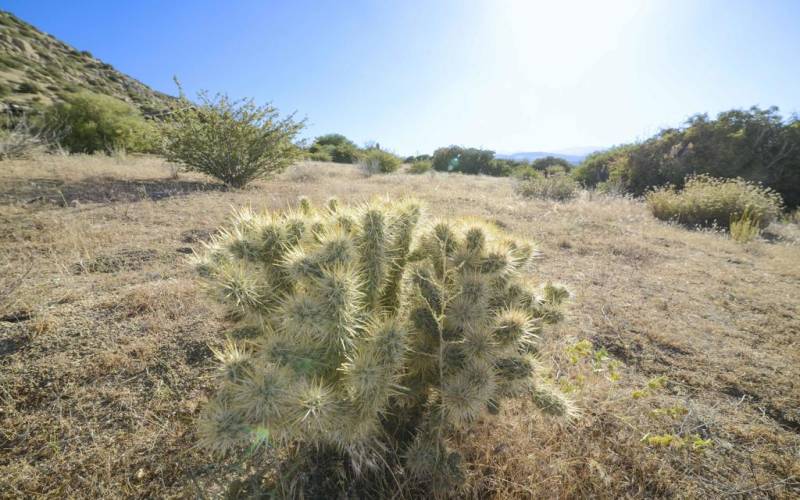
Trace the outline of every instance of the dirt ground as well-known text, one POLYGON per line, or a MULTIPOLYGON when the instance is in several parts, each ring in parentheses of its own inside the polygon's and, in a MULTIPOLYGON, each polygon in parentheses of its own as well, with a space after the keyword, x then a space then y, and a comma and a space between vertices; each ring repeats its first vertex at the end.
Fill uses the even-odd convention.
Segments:
MULTIPOLYGON (((159 158, 53 157, 0 164, 0 497, 212 497, 223 491, 251 465, 213 458, 195 447, 194 420, 211 389, 215 366, 210 347, 222 344, 227 326, 223 315, 199 289, 186 257, 227 220, 233 206, 282 209, 304 194, 317 204, 334 195, 347 203, 379 195, 416 197, 426 202, 429 217, 479 216, 537 242, 543 255, 531 279, 563 281, 576 293, 565 321, 542 342, 541 356, 551 378, 574 397, 583 415, 571 424, 549 421, 518 401, 462 439, 471 473, 465 496, 478 498, 671 497, 740 497, 797 498, 800 492, 800 246, 790 238, 762 239, 742 246, 721 233, 692 231, 655 220, 640 201, 586 193, 567 203, 523 199, 514 193, 513 180, 448 174, 365 176, 356 167, 316 163, 299 164, 275 179, 241 191, 228 191, 198 175, 174 172, 159 158)), ((773 234, 797 234, 797 225, 783 224, 773 234)))

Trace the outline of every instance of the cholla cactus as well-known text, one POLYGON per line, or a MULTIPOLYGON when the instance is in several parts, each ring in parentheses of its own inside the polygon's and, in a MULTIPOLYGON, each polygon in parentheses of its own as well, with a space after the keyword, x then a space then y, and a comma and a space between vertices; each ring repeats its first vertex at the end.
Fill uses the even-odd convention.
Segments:
POLYGON ((204 445, 224 452, 251 441, 266 439, 277 445, 295 442, 337 448, 363 464, 367 451, 387 448, 404 450, 406 471, 443 492, 462 479, 459 455, 448 446, 449 438, 486 414, 497 413, 503 398, 526 394, 548 414, 570 415, 573 407, 558 392, 534 383, 535 368, 534 347, 543 325, 560 319, 559 306, 569 295, 564 287, 548 284, 537 293, 525 287, 521 279, 535 252, 531 245, 513 240, 479 221, 438 222, 417 237, 421 208, 415 201, 378 202, 347 208, 332 199, 319 211, 304 197, 298 210, 279 214, 256 214, 249 210, 237 212, 233 226, 221 233, 198 260, 198 267, 217 297, 231 308, 234 318, 259 334, 245 345, 230 342, 217 355, 222 363, 220 390, 209 406, 199 430, 204 445))
POLYGON ((399 405, 422 406, 424 415, 417 438, 407 453, 407 469, 427 477, 435 490, 447 491, 463 481, 454 468, 457 461, 445 440, 452 430, 464 429, 487 413, 497 413, 502 399, 511 396, 527 395, 548 414, 571 416, 575 411, 562 394, 543 385, 534 385, 536 362, 534 355, 536 342, 544 324, 560 320, 559 306, 570 296, 563 286, 546 284, 538 294, 524 286, 522 278, 536 252, 531 245, 511 239, 493 227, 477 221, 462 221, 458 223, 439 222, 423 237, 411 257, 414 262, 408 270, 405 300, 408 304, 410 328, 409 345, 415 355, 408 358, 402 384, 412 389, 397 399, 399 405))

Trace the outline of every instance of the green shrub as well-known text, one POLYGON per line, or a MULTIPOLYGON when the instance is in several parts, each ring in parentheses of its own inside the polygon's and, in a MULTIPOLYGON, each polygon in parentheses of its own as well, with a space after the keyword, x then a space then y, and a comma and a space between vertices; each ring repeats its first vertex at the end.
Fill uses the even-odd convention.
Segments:
POLYGON ((623 183, 617 180, 613 179, 608 180, 603 182, 598 183, 595 187, 596 192, 602 194, 610 196, 614 196, 623 197, 627 195, 627 191, 623 183))
POLYGON ((566 176, 569 172, 568 168, 561 165, 550 165, 545 168, 544 172, 546 177, 555 176, 566 176))
POLYGON ((308 152, 306 156, 309 160, 316 161, 329 162, 333 161, 332 157, 329 151, 324 149, 319 149, 312 152, 308 152))
POLYGON ((41 92, 40 87, 34 82, 27 81, 19 84, 17 88, 17 92, 25 94, 37 94, 41 92))
POLYGON ((370 173, 390 173, 396 171, 403 164, 400 158, 393 154, 379 149, 370 149, 363 154, 361 160, 363 169, 370 173))
MULTIPOLYGON (((197 259, 197 267, 211 291, 240 321, 234 330, 251 332, 245 344, 231 338, 221 350, 218 391, 206 407, 198 429, 202 445, 216 452, 244 451, 246 447, 266 443, 277 448, 288 446, 318 456, 347 456, 347 482, 355 482, 368 465, 392 476, 400 466, 411 484, 426 485, 436 496, 455 492, 466 478, 453 437, 466 437, 475 420, 497 413, 506 398, 525 395, 546 414, 570 417, 576 412, 561 393, 536 377, 535 343, 543 328, 561 318, 560 306, 569 295, 563 287, 547 284, 536 293, 527 287, 525 272, 535 250, 527 243, 513 239, 491 226, 473 221, 435 223, 419 236, 416 231, 422 210, 415 201, 376 202, 352 208, 330 201, 325 209, 316 210, 304 199, 297 210, 281 214, 239 212, 232 226, 223 231, 197 259)), ((309 471, 296 466, 285 468, 296 496, 303 496, 309 471)))
POLYGON ((487 168, 483 169, 480 173, 486 175, 498 177, 506 177, 511 175, 514 169, 520 165, 520 163, 514 160, 500 159, 494 159, 487 168))
POLYGON ((50 129, 59 129, 64 132, 60 140, 62 146, 74 153, 93 153, 97 151, 109 151, 113 149, 125 149, 132 152, 146 152, 154 149, 156 142, 156 131, 153 125, 145 120, 134 107, 120 100, 107 96, 86 91, 65 96, 65 101, 54 105, 45 112, 45 122, 50 129))
POLYGON ((409 169, 408 167, 408 172, 412 174, 422 174, 428 172, 432 170, 432 162, 429 160, 419 160, 410 164, 409 169))
POLYGON ((24 64, 16 57, 10 54, 0 54, 0 69, 20 69, 24 67, 24 64))
POLYGON ((300 157, 300 150, 292 142, 303 126, 303 122, 295 122, 292 116, 281 119, 277 110, 270 105, 258 106, 251 100, 232 101, 225 94, 218 94, 212 97, 202 91, 199 95, 199 103, 191 103, 181 94, 181 103, 163 124, 164 152, 168 160, 185 165, 189 169, 201 172, 216 178, 233 187, 242 187, 253 179, 267 177, 282 171, 300 157))
POLYGON ((433 153, 432 166, 436 171, 457 172, 474 175, 479 174, 499 176, 508 175, 511 173, 511 166, 508 162, 501 160, 496 160, 494 151, 471 148, 463 148, 459 146, 448 146, 450 147, 440 148, 433 153))
POLYGON ((559 201, 565 201, 576 197, 578 193, 578 185, 571 177, 564 175, 551 175, 547 177, 540 177, 521 182, 518 186, 517 190, 522 196, 559 201))
POLYGON ((542 176, 541 172, 534 168, 530 165, 521 165, 512 170, 512 176, 519 180, 529 180, 541 177, 542 176))
POLYGON ((320 146, 334 146, 347 145, 351 146, 356 147, 355 143, 342 134, 333 133, 320 136, 315 139, 314 144, 320 146))
POLYGON ((721 179, 703 175, 688 177, 682 190, 677 190, 671 186, 659 188, 646 194, 646 202, 654 216, 662 220, 671 220, 692 227, 699 226, 728 228, 732 220, 740 220, 745 214, 761 229, 781 215, 782 200, 779 194, 768 188, 740 179, 721 179))
POLYGON ((680 189, 688 175, 703 174, 720 178, 741 178, 747 181, 759 183, 778 192, 790 208, 800 205, 800 119, 796 116, 784 120, 776 107, 765 109, 754 107, 748 110, 731 110, 720 113, 713 119, 704 114, 693 116, 682 127, 665 129, 649 139, 637 144, 623 146, 589 156, 575 172, 575 179, 588 187, 613 178, 624 186, 627 192, 639 196, 656 187, 670 184, 680 189))
POLYGON ((331 156, 334 162, 351 164, 357 162, 361 156, 361 152, 355 145, 345 144, 333 146, 332 145, 331 156))
POLYGON ((350 140, 341 134, 328 134, 316 138, 314 142, 309 148, 310 153, 321 153, 331 157, 331 161, 338 163, 345 163, 350 164, 355 163, 361 158, 361 150, 350 140))
MULTIPOLYGON (((620 168, 620 162, 626 162, 630 151, 635 146, 627 145, 623 145, 590 154, 584 160, 578 167, 573 170, 571 174, 574 179, 586 188, 590 188, 594 187, 600 183, 608 181, 612 172, 620 168)), ((626 190, 628 186, 624 186, 626 190)))
POLYGON ((433 157, 430 155, 426 154, 423 154, 419 155, 415 155, 409 156, 404 159, 404 163, 410 164, 415 163, 421 161, 432 161, 433 157))
POLYGON ((539 171, 545 171, 551 167, 562 167, 561 170, 563 173, 569 171, 572 166, 568 161, 562 158, 551 156, 547 156, 545 157, 536 159, 531 163, 531 167, 539 171))

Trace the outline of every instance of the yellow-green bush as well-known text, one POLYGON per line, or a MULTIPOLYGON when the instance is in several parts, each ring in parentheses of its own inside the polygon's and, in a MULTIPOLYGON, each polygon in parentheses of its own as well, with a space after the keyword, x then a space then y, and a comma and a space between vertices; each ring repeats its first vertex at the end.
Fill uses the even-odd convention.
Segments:
POLYGON ((740 179, 720 179, 704 175, 688 176, 683 189, 679 191, 670 186, 660 188, 646 194, 646 202, 654 216, 662 220, 671 220, 691 227, 700 226, 708 227, 713 226, 728 228, 732 220, 739 220, 747 211, 752 223, 762 229, 781 214, 782 202, 781 196, 771 189, 740 179))
POLYGON ((578 193, 578 186, 577 182, 567 175, 559 175, 558 174, 545 177, 537 177, 526 180, 518 184, 517 190, 521 196, 560 201, 565 201, 576 197, 578 193))
POLYGON ((760 232, 759 222, 753 218, 748 207, 741 216, 731 218, 729 230, 732 239, 741 243, 749 242, 759 236, 760 232))
POLYGON ((318 161, 332 161, 338 163, 354 164, 358 161, 362 152, 355 143, 343 135, 333 133, 317 137, 308 150, 312 157, 318 161))
POLYGON ((426 173, 432 170, 432 162, 429 160, 421 160, 412 162, 407 171, 412 174, 421 174, 426 173))
MULTIPOLYGON (((478 221, 428 223, 419 231, 421 208, 415 201, 378 202, 347 208, 333 200, 321 211, 303 199, 297 210, 274 214, 242 211, 198 259, 198 268, 212 291, 240 322, 239 328, 256 333, 243 345, 231 340, 217 355, 222 360, 217 394, 208 405, 200 425, 201 444, 218 451, 242 450, 255 442, 311 450, 315 456, 334 452, 348 461, 347 481, 359 478, 358 471, 402 469, 412 481, 436 493, 455 492, 465 477, 453 438, 466 435, 475 420, 496 413, 506 397, 526 396, 546 414, 568 416, 574 413, 571 404, 561 393, 537 379, 534 346, 543 327, 560 319, 560 306, 569 295, 563 287, 548 284, 535 292, 524 278, 534 248, 478 221)), ((289 481, 300 484, 305 471, 296 467, 289 481)))
POLYGON ((390 173, 399 169, 402 164, 401 159, 392 153, 378 149, 369 149, 362 154, 360 161, 362 168, 369 173, 390 173))
POLYGON ((157 132, 153 124, 145 120, 136 108, 125 102, 112 97, 84 91, 66 96, 64 102, 56 104, 46 111, 44 119, 47 128, 61 131, 59 143, 72 153, 93 153, 97 151, 107 152, 120 149, 132 152, 149 152, 156 148, 157 132))

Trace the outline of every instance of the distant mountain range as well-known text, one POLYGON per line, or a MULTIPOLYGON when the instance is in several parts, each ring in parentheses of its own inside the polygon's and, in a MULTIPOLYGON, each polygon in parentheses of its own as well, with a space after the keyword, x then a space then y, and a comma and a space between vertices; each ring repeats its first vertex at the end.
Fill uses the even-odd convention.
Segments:
POLYGON ((577 164, 583 161, 584 158, 593 152, 605 149, 601 147, 576 147, 557 151, 547 152, 540 151, 528 152, 518 152, 507 154, 497 154, 496 157, 502 159, 507 159, 519 161, 531 161, 548 156, 552 156, 564 159, 573 164, 577 164))

